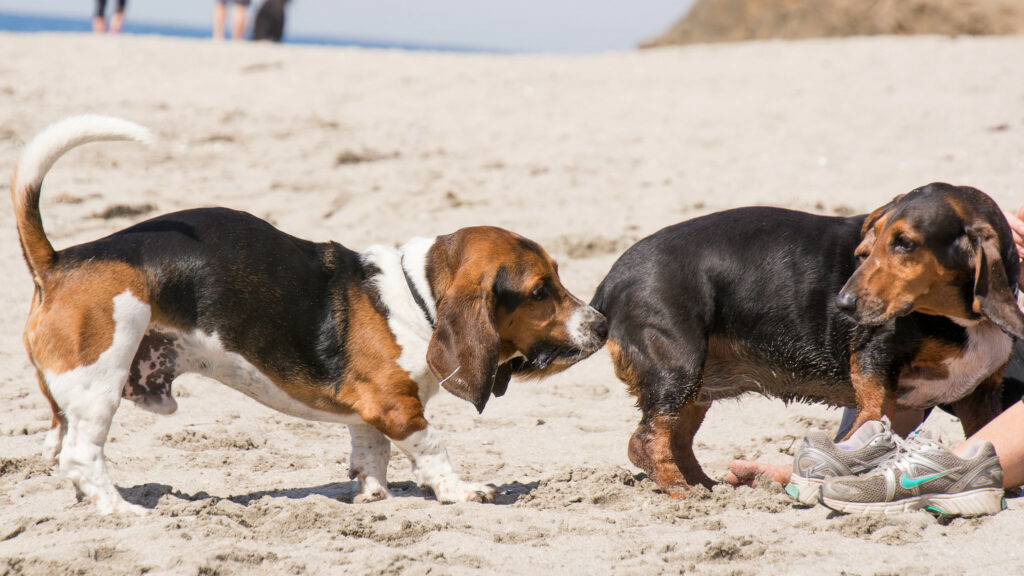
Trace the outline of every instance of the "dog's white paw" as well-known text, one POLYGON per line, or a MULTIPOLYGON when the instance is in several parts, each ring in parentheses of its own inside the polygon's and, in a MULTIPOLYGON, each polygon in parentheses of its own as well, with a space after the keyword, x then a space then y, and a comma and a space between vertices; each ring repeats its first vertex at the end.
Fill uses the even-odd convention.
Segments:
POLYGON ((49 430, 44 441, 42 453, 43 458, 49 462, 54 463, 58 461, 58 457, 62 447, 63 435, 59 427, 54 427, 49 430))
POLYGON ((354 498, 354 503, 368 503, 390 498, 392 495, 376 478, 360 476, 359 479, 359 489, 358 493, 354 498))
POLYGON ((132 514, 138 516, 144 516, 149 512, 141 506, 127 502, 118 495, 111 495, 96 495, 91 499, 96 506, 98 512, 103 515, 118 514, 132 514))
POLYGON ((496 496, 496 487, 489 485, 464 482, 456 477, 448 477, 440 480, 432 486, 428 486, 433 492, 438 501, 444 503, 469 502, 489 503, 494 501, 496 496))

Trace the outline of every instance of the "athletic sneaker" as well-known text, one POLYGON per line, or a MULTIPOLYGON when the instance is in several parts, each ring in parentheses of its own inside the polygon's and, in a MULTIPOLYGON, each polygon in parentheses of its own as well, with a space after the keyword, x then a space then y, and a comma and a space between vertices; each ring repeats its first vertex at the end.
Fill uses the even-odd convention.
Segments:
POLYGON ((897 453, 873 471, 858 477, 840 477, 827 480, 821 487, 821 500, 824 505, 839 512, 884 514, 922 509, 944 516, 972 516, 997 513, 1006 507, 1003 488, 1003 475, 999 460, 991 443, 980 439, 971 441, 966 447, 963 457, 958 457, 922 433, 915 433, 902 443, 897 453))
POLYGON ((845 442, 836 444, 824 433, 814 432, 806 436, 795 454, 791 479, 785 489, 790 496, 806 505, 815 505, 819 499, 819 490, 824 480, 833 477, 856 475, 872 470, 896 451, 900 438, 892 432, 888 418, 883 417, 881 421, 867 421, 845 442))

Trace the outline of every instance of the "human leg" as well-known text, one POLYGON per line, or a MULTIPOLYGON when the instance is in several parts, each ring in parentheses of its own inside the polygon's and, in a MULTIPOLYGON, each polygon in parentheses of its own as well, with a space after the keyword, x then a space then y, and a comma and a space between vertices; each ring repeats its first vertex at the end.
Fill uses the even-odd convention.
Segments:
POLYGON ((248 2, 235 2, 233 7, 232 16, 231 36, 232 40, 240 40, 244 38, 248 2))
POLYGON ((225 0, 219 0, 214 3, 212 17, 212 35, 215 40, 224 40, 224 29, 226 13, 226 4, 225 0))
POLYGON ((110 32, 116 34, 120 33, 123 27, 124 15, 127 0, 119 0, 117 8, 111 19, 110 32))
POLYGON ((953 454, 962 455, 967 447, 970 440, 981 439, 992 443, 999 458, 1000 464, 1003 470, 1003 488, 1013 488, 1024 485, 1024 402, 1017 402, 974 434, 969 440, 962 443, 953 450, 953 454))
POLYGON ((106 29, 105 13, 106 5, 106 0, 96 0, 96 10, 92 22, 93 29, 94 33, 101 34, 105 33, 106 29))

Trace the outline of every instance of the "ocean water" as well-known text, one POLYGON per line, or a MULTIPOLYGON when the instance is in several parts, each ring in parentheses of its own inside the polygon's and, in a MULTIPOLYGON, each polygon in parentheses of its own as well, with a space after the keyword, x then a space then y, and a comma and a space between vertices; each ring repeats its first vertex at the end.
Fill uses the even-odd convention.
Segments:
MULTIPOLYGON (((70 32, 79 33, 92 31, 90 18, 86 16, 79 18, 73 18, 5 12, 0 11, 0 32, 34 33, 39 32, 70 32)), ((287 27, 284 43, 293 44, 341 46, 385 49, 422 50, 452 52, 497 52, 492 50, 440 45, 413 44, 407 43, 318 36, 299 36, 287 35, 287 27)), ((126 34, 153 35, 193 38, 210 38, 210 28, 192 27, 135 22, 128 19, 122 32, 126 34)))

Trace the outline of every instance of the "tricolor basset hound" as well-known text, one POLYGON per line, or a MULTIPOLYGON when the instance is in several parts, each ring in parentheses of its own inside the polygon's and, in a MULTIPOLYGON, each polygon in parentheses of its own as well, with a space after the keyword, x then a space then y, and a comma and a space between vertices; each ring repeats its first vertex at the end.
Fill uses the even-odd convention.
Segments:
POLYGON ((695 484, 712 485, 693 453, 693 439, 713 401, 753 391, 788 400, 805 400, 858 408, 854 431, 865 421, 894 413, 895 409, 951 404, 969 436, 1000 412, 1000 381, 1011 352, 1012 338, 1024 338, 1024 319, 1014 300, 1019 264, 1008 223, 993 200, 977 189, 934 183, 903 195, 868 215, 838 218, 765 207, 729 210, 670 226, 636 243, 615 264, 596 292, 592 305, 609 317, 609 346, 616 373, 637 399, 643 416, 628 446, 628 456, 668 494, 679 495, 695 484))
POLYGON ((83 498, 93 501, 102 513, 142 510, 123 500, 109 478, 102 451, 114 413, 123 397, 162 415, 177 410, 170 385, 186 371, 211 377, 278 411, 297 417, 348 424, 352 446, 350 476, 358 480, 358 501, 388 497, 386 476, 391 442, 411 458, 417 481, 443 502, 494 500, 494 487, 462 481, 452 468, 439 433, 424 418, 424 404, 441 386, 482 411, 490 396, 503 394, 512 374, 542 375, 560 370, 601 348, 606 335, 606 319, 563 287, 553 260, 538 244, 506 230, 490 227, 466 228, 445 236, 413 239, 398 249, 378 244, 358 254, 335 242, 316 243, 289 236, 250 214, 222 208, 195 209, 159 216, 98 240, 55 251, 43 229, 39 208, 41 180, 63 153, 86 142, 104 140, 149 140, 148 130, 126 121, 102 116, 80 116, 62 121, 42 131, 25 148, 12 179, 12 195, 22 248, 36 287, 23 338, 54 417, 44 447, 83 498))

